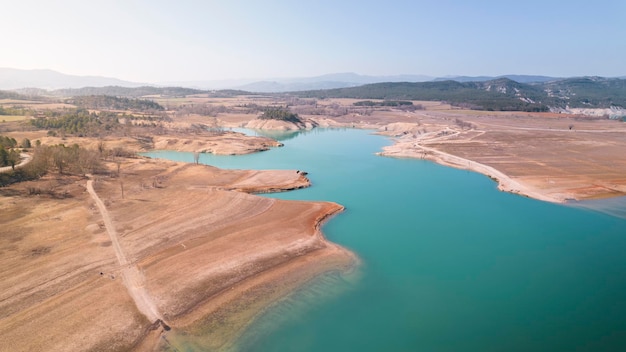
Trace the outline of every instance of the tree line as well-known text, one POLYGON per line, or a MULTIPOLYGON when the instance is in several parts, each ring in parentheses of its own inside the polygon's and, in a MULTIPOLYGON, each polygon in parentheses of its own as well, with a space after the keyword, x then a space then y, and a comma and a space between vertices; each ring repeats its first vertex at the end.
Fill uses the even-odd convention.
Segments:
POLYGON ((156 95, 174 97, 183 97, 188 95, 206 93, 207 91, 189 88, 175 87, 153 87, 149 86, 130 88, 132 87, 110 86, 105 87, 87 87, 81 88, 59 89, 48 92, 48 94, 55 96, 65 97, 92 96, 90 95, 100 96, 104 95, 122 97, 141 97, 151 95, 156 95))
POLYGON ((65 100, 66 103, 75 105, 80 108, 89 109, 127 110, 144 111, 150 110, 157 111, 163 111, 164 107, 154 101, 146 99, 134 99, 105 95, 89 95, 87 96, 78 96, 65 100))
POLYGON ((377 102, 369 100, 362 100, 364 101, 359 101, 352 104, 355 106, 386 106, 390 107, 407 106, 413 105, 413 103, 414 102, 408 101, 386 100, 377 102))
POLYGON ((82 148, 75 144, 71 146, 67 146, 60 144, 48 146, 37 145, 34 149, 31 162, 18 169, 11 170, 10 172, 0 173, 0 186, 5 186, 13 183, 37 179, 49 172, 55 171, 61 174, 81 174, 102 172, 103 168, 101 160, 102 155, 101 151, 82 148))
POLYGON ((105 112, 96 113, 83 109, 78 109, 57 117, 37 118, 30 120, 32 125, 40 129, 48 129, 50 135, 56 135, 57 131, 66 134, 71 134, 79 136, 98 136, 104 133, 112 131, 120 127, 119 119, 117 113, 105 112))
POLYGON ((285 108, 280 107, 278 108, 266 108, 262 114, 257 118, 267 120, 271 119, 276 120, 287 121, 295 123, 303 123, 298 114, 293 113, 285 108))

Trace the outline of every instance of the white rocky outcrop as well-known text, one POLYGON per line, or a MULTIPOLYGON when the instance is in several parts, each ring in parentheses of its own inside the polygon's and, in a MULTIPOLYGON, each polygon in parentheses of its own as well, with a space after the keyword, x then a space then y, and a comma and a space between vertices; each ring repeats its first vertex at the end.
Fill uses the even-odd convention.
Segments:
POLYGON ((563 113, 589 116, 596 117, 601 117, 606 116, 611 119, 621 119, 626 116, 626 109, 621 107, 613 106, 609 108, 572 108, 568 107, 564 108, 553 109, 554 112, 558 112, 563 113))

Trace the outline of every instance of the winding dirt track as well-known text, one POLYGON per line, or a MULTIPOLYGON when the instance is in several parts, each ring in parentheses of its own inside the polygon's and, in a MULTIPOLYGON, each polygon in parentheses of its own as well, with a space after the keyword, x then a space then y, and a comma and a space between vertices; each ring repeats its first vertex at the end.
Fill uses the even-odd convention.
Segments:
POLYGON ((139 311, 147 317, 150 321, 155 322, 159 320, 163 321, 163 318, 144 286, 144 277, 137 267, 134 263, 129 263, 119 242, 116 230, 106 207, 93 188, 93 179, 87 180, 87 189, 98 208, 104 222, 105 227, 113 245, 120 266, 124 284, 133 300, 139 311))

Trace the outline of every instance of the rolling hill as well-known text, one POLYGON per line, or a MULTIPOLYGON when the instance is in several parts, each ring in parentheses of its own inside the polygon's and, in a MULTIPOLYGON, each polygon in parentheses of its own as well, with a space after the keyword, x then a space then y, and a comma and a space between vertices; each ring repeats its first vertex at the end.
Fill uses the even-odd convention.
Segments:
POLYGON ((617 78, 583 77, 529 84, 517 82, 508 78, 500 78, 484 81, 462 82, 451 80, 446 81, 383 83, 370 84, 354 87, 312 91, 292 92, 295 96, 306 97, 405 100, 422 100, 445 101, 453 105, 482 110, 545 111, 572 108, 607 108, 616 107, 622 109, 626 107, 626 80, 617 78))

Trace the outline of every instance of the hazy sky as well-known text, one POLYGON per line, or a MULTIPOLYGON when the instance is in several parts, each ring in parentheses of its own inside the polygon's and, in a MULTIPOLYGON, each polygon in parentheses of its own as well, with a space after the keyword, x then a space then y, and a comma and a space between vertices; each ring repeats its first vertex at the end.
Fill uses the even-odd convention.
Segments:
POLYGON ((626 0, 515 0, 349 1, 225 0, 219 1, 45 0, 5 0, 1 7, 0 31, 1 35, 0 67, 29 69, 46 68, 70 74, 107 76, 142 82, 312 76, 329 73, 352 72, 371 75, 422 74, 435 76, 467 75, 536 74, 555 76, 580 76, 585 75, 626 76, 626 0))

